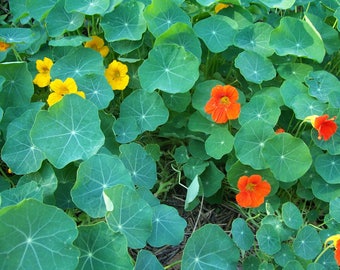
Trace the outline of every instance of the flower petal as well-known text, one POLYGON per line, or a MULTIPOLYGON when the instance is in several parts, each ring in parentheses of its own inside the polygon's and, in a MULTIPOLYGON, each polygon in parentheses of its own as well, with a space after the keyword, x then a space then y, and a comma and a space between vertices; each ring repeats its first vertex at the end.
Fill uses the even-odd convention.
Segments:
POLYGON ((53 92, 48 96, 47 102, 49 106, 51 106, 58 102, 62 99, 63 96, 57 93, 53 92))

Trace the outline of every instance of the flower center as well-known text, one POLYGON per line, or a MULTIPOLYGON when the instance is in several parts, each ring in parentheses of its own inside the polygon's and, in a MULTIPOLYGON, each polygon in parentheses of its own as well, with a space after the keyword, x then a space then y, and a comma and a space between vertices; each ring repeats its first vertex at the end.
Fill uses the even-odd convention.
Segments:
POLYGON ((252 183, 247 183, 246 188, 247 191, 253 191, 256 185, 252 183))
POLYGON ((224 105, 229 105, 230 103, 230 101, 228 97, 226 96, 225 96, 220 99, 220 103, 224 105))
POLYGON ((121 77, 119 70, 117 70, 113 72, 113 78, 116 79, 121 77))

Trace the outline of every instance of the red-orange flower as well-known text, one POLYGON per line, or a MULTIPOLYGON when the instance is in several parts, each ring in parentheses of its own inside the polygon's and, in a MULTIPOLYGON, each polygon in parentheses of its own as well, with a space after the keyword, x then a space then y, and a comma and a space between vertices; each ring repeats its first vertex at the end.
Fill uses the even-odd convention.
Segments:
POLYGON ((278 128, 275 132, 277 134, 283 133, 286 131, 282 128, 278 128))
POLYGON ((240 191, 236 196, 236 200, 238 204, 242 207, 251 208, 255 208, 260 206, 264 202, 264 198, 269 194, 271 190, 271 186, 267 181, 263 180, 261 176, 256 174, 249 176, 242 176, 239 178, 237 186, 240 191))
POLYGON ((331 118, 326 114, 321 116, 313 115, 306 118, 305 117, 305 121, 310 121, 312 125, 318 132, 318 139, 320 140, 322 139, 326 141, 330 139, 336 132, 338 127, 336 123, 335 122, 336 117, 335 116, 331 118))
POLYGON ((335 234, 337 235, 333 235, 327 238, 325 242, 325 246, 330 242, 332 242, 333 243, 326 248, 333 247, 335 248, 334 254, 334 257, 336 261, 336 262, 340 267, 340 234, 335 234))
POLYGON ((223 86, 221 85, 217 85, 212 89, 211 93, 211 97, 209 101, 205 105, 204 109, 206 113, 211 114, 213 120, 217 123, 226 123, 228 120, 237 119, 240 113, 240 109, 241 107, 239 103, 237 103, 238 97, 239 97, 238 92, 233 86, 227 85, 223 86))

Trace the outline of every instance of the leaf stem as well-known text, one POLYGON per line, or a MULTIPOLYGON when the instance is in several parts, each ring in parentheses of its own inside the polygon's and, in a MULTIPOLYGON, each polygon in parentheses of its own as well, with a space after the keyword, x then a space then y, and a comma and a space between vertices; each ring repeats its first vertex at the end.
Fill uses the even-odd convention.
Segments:
POLYGON ((176 261, 164 267, 164 270, 169 269, 174 266, 181 263, 182 261, 183 260, 179 260, 177 261, 176 261))

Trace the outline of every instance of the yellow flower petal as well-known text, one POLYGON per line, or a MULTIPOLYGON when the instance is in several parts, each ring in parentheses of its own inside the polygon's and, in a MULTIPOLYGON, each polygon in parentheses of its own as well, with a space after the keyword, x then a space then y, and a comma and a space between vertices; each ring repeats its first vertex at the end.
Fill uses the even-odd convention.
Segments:
POLYGON ((74 79, 72 78, 67 78, 64 82, 65 87, 67 88, 69 93, 76 93, 78 90, 77 85, 74 79))
POLYGON ((218 3, 215 7, 215 12, 216 14, 223 9, 227 8, 228 7, 230 6, 227 4, 222 3, 218 3))
POLYGON ((97 36, 91 36, 92 40, 89 41, 85 43, 84 47, 89 48, 90 48, 97 51, 104 57, 106 57, 109 52, 109 48, 106 46, 104 46, 104 40, 97 36))
POLYGON ((64 95, 66 94, 73 93, 77 92, 77 87, 76 83, 73 78, 68 78, 63 82, 62 80, 58 79, 55 80, 50 83, 50 86, 51 90, 60 95, 64 95))
POLYGON ((302 121, 305 122, 310 122, 314 128, 315 119, 319 116, 317 115, 312 115, 307 117, 302 121))
POLYGON ((37 75, 36 73, 35 79, 34 77, 33 83, 39 86, 40 87, 45 87, 49 85, 50 83, 51 78, 49 74, 42 73, 38 73, 37 75))
POLYGON ((48 96, 47 102, 49 106, 51 106, 55 104, 60 101, 63 97, 63 96, 57 93, 53 92, 48 96))
POLYGON ((339 242, 340 238, 340 234, 335 234, 337 235, 333 235, 327 238, 324 245, 326 246, 328 243, 329 242, 333 242, 333 244, 335 247, 338 240, 339 242))
POLYGON ((99 51, 102 56, 102 57, 106 57, 107 56, 109 52, 109 48, 107 46, 103 46, 99 51))
POLYGON ((50 59, 46 57, 45 56, 43 60, 37 60, 36 63, 36 68, 39 73, 48 73, 48 74, 50 73, 50 69, 51 69, 53 65, 53 61, 50 59))
POLYGON ((108 66, 108 67, 105 71, 105 76, 108 82, 114 91, 115 90, 124 90, 128 84, 129 82, 129 76, 127 75, 128 69, 127 65, 124 64, 115 60, 108 66))
POLYGON ((78 91, 75 93, 73 94, 76 94, 85 99, 86 97, 85 98, 85 93, 82 91, 78 91))

